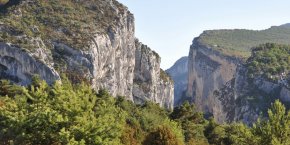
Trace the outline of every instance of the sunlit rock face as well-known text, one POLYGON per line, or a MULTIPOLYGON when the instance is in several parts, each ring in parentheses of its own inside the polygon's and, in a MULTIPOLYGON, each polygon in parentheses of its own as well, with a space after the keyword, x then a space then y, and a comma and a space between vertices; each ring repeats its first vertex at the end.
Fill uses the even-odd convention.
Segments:
MULTIPOLYGON (((26 85, 30 83, 33 76, 33 75, 38 74, 41 78, 45 80, 49 83, 53 83, 55 80, 59 79, 59 75, 50 64, 46 64, 40 61, 31 54, 26 52, 15 46, 13 46, 9 44, 4 43, 0 43, 0 78, 3 79, 7 79, 11 80, 11 81, 21 85, 26 85)), ((41 58, 43 58, 47 57, 44 54, 39 56, 43 57, 41 58)))
POLYGON ((158 54, 150 49, 150 48, 136 40, 136 58, 135 69, 134 86, 133 90, 134 102, 139 103, 143 103, 146 101, 152 101, 158 103, 162 106, 168 109, 173 109, 173 104, 174 96, 173 92, 174 88, 173 87, 173 83, 167 75, 161 73, 165 73, 160 69, 160 62, 161 60, 158 54), (164 76, 163 77, 168 77, 163 79, 162 75, 166 75, 164 76))
POLYGON ((278 99, 288 106, 290 102, 289 99, 289 87, 279 81, 275 82, 272 82, 260 76, 257 76, 252 79, 249 78, 247 74, 247 66, 245 61, 237 57, 225 55, 218 51, 202 43, 196 38, 190 48, 188 59, 188 82, 185 96, 181 96, 181 100, 186 100, 194 103, 199 111, 203 111, 207 115, 212 115, 219 123, 228 122, 242 121, 245 123, 250 125, 257 119, 261 112, 266 112, 274 100, 278 99))
MULTIPOLYGON (((173 105, 173 83, 160 79, 160 60, 159 55, 150 50, 140 51, 144 45, 136 41, 135 35, 134 16, 130 13, 126 7, 114 0, 106 0, 95 3, 93 7, 88 7, 84 0, 81 4, 85 4, 83 7, 102 12, 95 14, 96 19, 106 20, 105 24, 98 24, 92 25, 92 31, 87 33, 87 35, 74 33, 76 34, 65 35, 66 41, 49 37, 50 33, 44 32, 37 26, 31 26, 32 31, 45 35, 46 37, 37 37, 32 38, 24 34, 14 32, 4 23, 0 22, 0 34, 6 37, 7 33, 15 39, 22 39, 30 45, 25 45, 17 46, 10 42, 9 37, 0 43, 0 75, 1 79, 8 79, 20 85, 26 85, 30 83, 33 76, 37 75, 51 84, 55 81, 60 79, 61 73, 64 73, 74 80, 79 81, 85 81, 91 84, 92 88, 97 90, 102 89, 106 89, 114 96, 123 96, 128 100, 138 103, 143 103, 146 101, 153 101, 168 109, 172 109, 173 105), (90 36, 88 40, 80 46, 86 46, 86 48, 76 48, 66 42, 76 35, 90 36), (140 89, 135 87, 138 82, 149 88, 149 91, 140 89)), ((37 2, 29 1, 24 1, 17 5, 18 9, 12 12, 15 17, 22 17, 22 6, 32 5, 37 2)), ((51 31, 55 34, 69 31, 61 27, 51 31)))

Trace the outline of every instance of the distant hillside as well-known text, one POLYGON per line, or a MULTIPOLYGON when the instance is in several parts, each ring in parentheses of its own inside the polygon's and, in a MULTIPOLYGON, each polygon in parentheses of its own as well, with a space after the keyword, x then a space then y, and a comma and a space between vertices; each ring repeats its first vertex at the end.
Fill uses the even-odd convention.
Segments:
POLYGON ((176 61, 176 62, 172 67, 165 71, 172 77, 172 78, 174 81, 174 102, 176 106, 181 104, 177 104, 180 103, 183 93, 186 91, 187 83, 188 83, 187 79, 188 75, 188 58, 189 57, 185 56, 176 61))
POLYGON ((287 24, 279 26, 274 26, 268 29, 259 31, 241 29, 227 30, 229 29, 221 30, 215 30, 203 31, 205 32, 199 36, 198 41, 207 46, 212 47, 212 48, 220 51, 224 54, 232 56, 238 56, 236 57, 246 58, 250 56, 250 48, 257 46, 260 44, 269 43, 290 44, 290 24, 287 24))
POLYGON ((290 27, 290 23, 285 23, 287 24, 280 25, 286 27, 290 27))

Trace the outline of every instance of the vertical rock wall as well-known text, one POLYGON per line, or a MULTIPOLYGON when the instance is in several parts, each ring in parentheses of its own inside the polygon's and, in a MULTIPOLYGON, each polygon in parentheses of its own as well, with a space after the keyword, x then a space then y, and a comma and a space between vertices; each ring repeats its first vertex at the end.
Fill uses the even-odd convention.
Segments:
POLYGON ((146 101, 152 101, 158 103, 162 106, 166 108, 171 109, 173 108, 173 101, 174 97, 173 92, 173 81, 172 83, 170 79, 160 68, 160 58, 158 54, 145 45, 144 45, 136 40, 136 59, 134 75, 135 75, 134 80, 134 86, 133 90, 134 102, 139 103, 143 103, 146 101))
MULTIPOLYGON (((59 79, 59 73, 66 73, 75 79, 86 80, 91 84, 93 88, 97 90, 102 89, 106 89, 114 96, 125 96, 127 100, 133 101, 137 103, 142 103, 145 101, 152 101, 158 103, 165 108, 172 109, 173 105, 173 84, 166 74, 160 73, 160 58, 158 54, 139 42, 135 42, 135 35, 134 16, 129 12, 127 8, 114 0, 105 0, 101 5, 106 5, 106 11, 103 13, 97 13, 95 17, 107 17, 106 12, 110 16, 115 16, 107 20, 114 22, 108 22, 109 26, 100 31, 96 26, 96 30, 88 33, 90 40, 87 45, 89 49, 77 49, 70 46, 59 40, 41 40, 41 38, 35 38, 36 41, 31 40, 32 45, 38 47, 31 52, 9 44, 9 42, 4 42, 0 44, 0 78, 5 79, 9 79, 19 84, 24 85, 29 84, 33 75, 38 75, 50 84, 59 79), (49 45, 53 47, 48 47, 44 45, 49 45)), ((0 32, 6 33, 11 30, 7 27, 3 27, 0 23, 0 32)), ((27 36, 18 36, 25 38, 27 36)))

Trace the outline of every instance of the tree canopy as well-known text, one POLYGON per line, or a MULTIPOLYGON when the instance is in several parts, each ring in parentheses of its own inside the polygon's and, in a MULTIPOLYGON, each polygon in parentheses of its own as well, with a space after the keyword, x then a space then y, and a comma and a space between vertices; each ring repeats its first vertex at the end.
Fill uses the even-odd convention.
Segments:
POLYGON ((56 82, 50 86, 44 81, 35 78, 30 86, 24 87, 11 84, 9 81, 0 80, 0 144, 75 144, 118 145, 122 144, 127 145, 189 145, 206 145, 210 144, 219 145, 247 145, 251 144, 260 145, 289 145, 290 133, 290 112, 286 110, 282 103, 276 101, 268 111, 268 118, 261 118, 253 127, 249 127, 241 123, 229 124, 218 124, 212 119, 206 120, 202 113, 198 112, 193 105, 186 102, 182 105, 176 108, 171 112, 166 111, 157 104, 150 102, 141 105, 137 105, 120 97, 114 98, 105 90, 93 91, 86 83, 73 84, 64 77, 61 82, 56 82))

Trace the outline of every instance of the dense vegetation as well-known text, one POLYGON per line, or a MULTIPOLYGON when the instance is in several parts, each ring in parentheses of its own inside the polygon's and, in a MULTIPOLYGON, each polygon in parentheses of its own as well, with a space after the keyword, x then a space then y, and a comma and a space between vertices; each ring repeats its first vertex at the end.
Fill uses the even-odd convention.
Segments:
MULTIPOLYGON (((1 81, 0 93, 2 97, 0 97, 0 141, 3 143, 26 144, 106 144, 110 145, 129 144, 133 144, 150 143, 155 140, 155 136, 164 131, 165 135, 169 134, 172 141, 182 145, 183 139, 182 131, 176 122, 170 120, 166 111, 162 109, 157 105, 149 102, 141 106, 137 106, 131 102, 124 100, 122 97, 115 99, 108 94, 108 92, 101 90, 97 93, 84 83, 73 85, 66 79, 63 79, 62 83, 58 82, 51 86, 47 85, 45 82, 38 79, 34 79, 33 84, 25 88, 20 86, 12 85, 7 81, 1 81)), ((161 140, 168 141, 161 136, 161 140)))
POLYGON ((93 36, 98 33, 103 33, 108 31, 109 27, 117 25, 119 17, 113 9, 118 9, 119 13, 125 13, 124 7, 116 1, 112 1, 116 8, 112 7, 108 1, 98 0, 89 0, 91 1, 83 0, 34 0, 30 1, 26 0, 22 0, 19 4, 8 7, 6 13, 0 12, 0 42, 10 43, 17 45, 26 50, 32 50, 38 47, 36 41, 40 38, 45 41, 46 47, 51 47, 51 42, 61 42, 77 49, 87 49, 90 41, 93 36))
POLYGON ((13 85, 7 81, 2 80, 0 84, 0 144, 95 144, 110 145, 117 144, 136 145, 140 144, 149 145, 206 145, 210 144, 223 145, 289 145, 290 139, 290 112, 286 112, 285 108, 278 100, 273 104, 271 109, 268 111, 269 119, 260 119, 251 129, 243 124, 220 125, 214 122, 213 119, 208 120, 204 119, 203 114, 195 111, 195 107, 186 102, 181 106, 174 109, 171 113, 161 108, 156 104, 148 102, 142 105, 136 105, 122 97, 114 98, 108 94, 105 90, 101 90, 97 93, 88 86, 83 83, 73 85, 67 79, 63 78, 62 82, 56 82, 54 85, 50 86, 35 77, 32 84, 28 87, 24 87, 13 85))
POLYGON ((268 79, 272 80, 276 80, 281 79, 281 77, 287 78, 287 75, 289 75, 290 69, 290 46, 285 45, 281 45, 270 43, 266 44, 264 44, 257 47, 253 49, 253 54, 249 59, 247 63, 248 69, 248 73, 251 78, 255 76, 262 76, 268 79))
POLYGON ((289 25, 281 25, 283 26, 278 26, 272 27, 268 29, 259 31, 249 30, 240 29, 230 30, 216 30, 206 31, 199 37, 199 41, 213 48, 214 49, 218 50, 227 55, 240 57, 245 58, 249 57, 251 53, 250 48, 255 47, 261 44, 269 43, 290 44, 290 29, 289 25))

